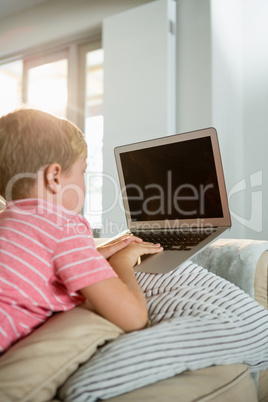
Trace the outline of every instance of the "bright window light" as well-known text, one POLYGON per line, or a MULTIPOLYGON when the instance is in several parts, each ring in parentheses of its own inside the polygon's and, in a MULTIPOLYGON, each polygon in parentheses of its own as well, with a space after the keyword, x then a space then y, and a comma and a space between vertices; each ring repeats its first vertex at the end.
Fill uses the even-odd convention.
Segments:
POLYGON ((68 89, 68 83, 67 79, 68 69, 68 63, 66 58, 61 60, 45 64, 35 67, 29 69, 28 82, 28 98, 27 105, 54 114, 61 117, 66 117, 67 113, 68 89))
POLYGON ((0 90, 1 94, 0 99, 0 116, 8 113, 16 109, 21 105, 22 101, 22 84, 23 68, 23 64, 22 60, 11 62, 0 65, 0 90))
POLYGON ((103 136, 103 62, 104 54, 103 49, 92 50, 86 53, 86 91, 85 114, 85 134, 88 147, 87 169, 86 178, 86 184, 87 192, 84 207, 84 215, 90 223, 93 229, 100 229, 102 224, 102 208, 103 162, 102 158, 103 136))

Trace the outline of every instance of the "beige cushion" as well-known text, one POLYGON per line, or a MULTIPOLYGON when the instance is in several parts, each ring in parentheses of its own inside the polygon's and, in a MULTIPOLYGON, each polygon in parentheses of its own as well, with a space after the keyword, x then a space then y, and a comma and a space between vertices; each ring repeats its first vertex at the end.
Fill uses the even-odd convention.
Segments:
MULTIPOLYGON (((255 300, 265 308, 268 309, 268 300, 267 302, 268 294, 268 251, 265 251, 260 258, 257 265, 255 275, 255 287, 254 285, 255 293, 255 300)), ((259 402, 268 402, 268 368, 267 370, 261 371, 259 375, 258 398, 259 402)))
POLYGON ((149 402, 192 402, 203 401, 223 402, 230 401, 257 402, 257 396, 254 382, 251 377, 247 366, 242 364, 235 364, 223 366, 215 366, 194 371, 188 371, 171 378, 136 390, 120 396, 108 399, 109 402, 134 402, 138 401, 149 402))
POLYGON ((59 313, 55 315, 39 328, 12 347, 0 357, 0 401, 11 402, 19 401, 20 402, 35 402, 51 400, 54 396, 58 387, 65 381, 67 377, 77 369, 78 365, 86 361, 96 350, 98 346, 103 344, 107 341, 118 337, 123 331, 103 318, 94 313, 87 310, 85 306, 79 306, 74 309, 64 313, 59 313))
POLYGON ((260 370, 258 381, 258 401, 261 402, 267 402, 268 400, 268 369, 265 370, 261 371, 260 370))
POLYGON ((268 309, 268 303, 267 301, 268 293, 267 289, 268 285, 268 251, 265 251, 261 256, 258 262, 255 273, 255 279, 254 288, 255 296, 255 300, 260 304, 266 309, 268 309))

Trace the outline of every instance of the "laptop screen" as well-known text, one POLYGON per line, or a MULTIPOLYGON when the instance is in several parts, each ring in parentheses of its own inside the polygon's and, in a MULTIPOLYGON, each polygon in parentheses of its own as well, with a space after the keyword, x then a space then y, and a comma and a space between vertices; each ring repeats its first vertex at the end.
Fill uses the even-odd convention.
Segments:
POLYGON ((211 139, 208 135, 208 137, 197 138, 144 148, 120 153, 120 160, 124 180, 125 194, 128 200, 129 212, 132 221, 154 221, 164 220, 208 218, 223 218, 223 212, 211 139))

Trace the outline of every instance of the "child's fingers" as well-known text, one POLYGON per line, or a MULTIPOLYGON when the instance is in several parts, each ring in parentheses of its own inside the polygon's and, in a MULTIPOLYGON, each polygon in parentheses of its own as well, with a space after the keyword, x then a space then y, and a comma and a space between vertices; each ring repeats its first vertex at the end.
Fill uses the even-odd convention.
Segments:
POLYGON ((154 246, 158 247, 162 245, 159 243, 144 242, 140 243, 141 247, 142 246, 148 247, 147 246, 149 247, 154 246))
POLYGON ((125 234, 109 242, 109 245, 113 245, 118 243, 127 241, 131 242, 135 242, 140 243, 144 241, 140 238, 136 236, 129 234, 125 234))
POLYGON ((143 240, 140 238, 136 236, 132 235, 130 237, 132 241, 139 243, 143 243, 143 240))
POLYGON ((114 252, 118 251, 123 248, 127 246, 129 244, 133 242, 141 244, 143 242, 142 239, 139 238, 135 236, 130 235, 127 235, 120 237, 118 240, 112 243, 110 243, 114 248, 114 252))
MULTIPOLYGON (((131 243, 131 242, 130 238, 124 238, 126 239, 122 239, 119 241, 109 244, 108 245, 103 247, 102 250, 103 251, 106 258, 108 258, 112 255, 126 247, 127 245, 131 243)), ((99 251, 101 251, 100 248, 99 251)))
POLYGON ((139 245, 142 249, 142 252, 145 254, 150 254, 157 253, 163 251, 163 248, 159 243, 155 244, 156 243, 150 243, 144 242, 139 244, 139 245))

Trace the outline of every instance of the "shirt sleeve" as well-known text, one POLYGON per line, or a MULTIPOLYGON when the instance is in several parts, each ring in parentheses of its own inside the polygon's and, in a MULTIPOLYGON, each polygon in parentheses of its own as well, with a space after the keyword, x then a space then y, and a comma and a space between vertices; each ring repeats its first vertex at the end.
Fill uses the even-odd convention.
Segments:
POLYGON ((69 292, 75 292, 87 286, 106 279, 117 277, 117 275, 108 262, 97 250, 94 243, 92 232, 88 223, 84 218, 80 217, 73 220, 63 227, 63 233, 61 238, 58 242, 53 259, 55 274, 65 286, 69 292))

